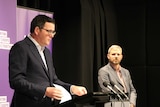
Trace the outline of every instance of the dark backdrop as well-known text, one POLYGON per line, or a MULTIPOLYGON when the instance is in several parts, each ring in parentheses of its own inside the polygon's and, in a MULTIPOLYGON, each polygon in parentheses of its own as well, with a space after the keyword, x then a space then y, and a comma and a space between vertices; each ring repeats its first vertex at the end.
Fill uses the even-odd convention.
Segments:
POLYGON ((159 75, 160 65, 159 61, 160 59, 159 55, 160 51, 159 49, 160 41, 159 33, 160 15, 160 4, 158 0, 68 0, 34 0, 30 1, 24 0, 18 0, 17 3, 18 5, 30 7, 49 11, 54 12, 54 17, 57 23, 57 33, 53 41, 53 58, 58 77, 63 80, 74 84, 83 85, 87 87, 88 91, 92 92, 95 91, 100 91, 97 80, 97 75, 98 69, 107 63, 105 55, 105 50, 112 44, 116 43, 121 45, 123 49, 124 54, 124 58, 122 62, 123 66, 130 70, 135 88, 137 89, 138 96, 137 103, 137 107, 154 107, 158 105, 160 100, 159 87, 159 75))

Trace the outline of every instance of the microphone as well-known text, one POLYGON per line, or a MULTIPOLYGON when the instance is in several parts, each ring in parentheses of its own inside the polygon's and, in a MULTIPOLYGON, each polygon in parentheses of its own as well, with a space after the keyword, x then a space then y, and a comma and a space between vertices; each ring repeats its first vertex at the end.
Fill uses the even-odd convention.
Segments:
POLYGON ((112 80, 111 83, 119 92, 125 96, 128 101, 129 99, 129 97, 117 86, 112 80))
POLYGON ((122 99, 120 95, 114 90, 108 82, 103 82, 103 85, 109 89, 115 94, 116 94, 118 98, 122 101, 122 99))

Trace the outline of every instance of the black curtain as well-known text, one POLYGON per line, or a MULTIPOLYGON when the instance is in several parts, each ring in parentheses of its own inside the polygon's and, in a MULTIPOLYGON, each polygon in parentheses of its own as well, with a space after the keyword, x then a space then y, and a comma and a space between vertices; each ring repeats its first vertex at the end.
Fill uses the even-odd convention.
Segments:
POLYGON ((103 6, 100 0, 81 0, 81 40, 81 70, 80 70, 83 74, 88 87, 91 88, 92 91, 98 91, 98 84, 97 80, 98 68, 102 66, 100 65, 103 65, 105 61, 104 60, 106 59, 102 58, 106 55, 104 55, 106 43, 106 19, 105 21, 103 6), (88 82, 88 76, 90 80, 88 82))
POLYGON ((115 13, 113 8, 114 4, 112 0, 108 0, 106 3, 106 0, 82 0, 78 1, 78 2, 74 0, 69 2, 68 1, 66 2, 62 0, 63 1, 55 1, 54 4, 54 18, 56 19, 57 25, 57 32, 56 36, 53 40, 53 57, 55 66, 57 71, 57 75, 65 81, 86 86, 88 90, 89 91, 93 92, 94 91, 100 91, 97 78, 98 74, 98 69, 104 65, 106 64, 106 59, 105 50, 109 47, 107 46, 117 42, 116 25, 116 21, 112 19, 116 19, 115 13))
POLYGON ((115 20, 115 14, 113 7, 114 5, 112 0, 107 0, 109 1, 103 0, 81 0, 81 57, 81 72, 83 72, 84 76, 84 78, 88 79, 89 76, 90 80, 91 81, 86 80, 87 84, 91 89, 93 91, 100 91, 97 79, 98 75, 98 69, 104 65, 106 64, 106 53, 105 55, 106 49, 109 47, 107 46, 117 42, 115 30, 115 24, 113 20, 114 18, 115 20))
POLYGON ((17 0, 17 4, 18 6, 22 6, 31 8, 38 9, 46 11, 53 12, 54 11, 53 4, 53 0, 17 0))

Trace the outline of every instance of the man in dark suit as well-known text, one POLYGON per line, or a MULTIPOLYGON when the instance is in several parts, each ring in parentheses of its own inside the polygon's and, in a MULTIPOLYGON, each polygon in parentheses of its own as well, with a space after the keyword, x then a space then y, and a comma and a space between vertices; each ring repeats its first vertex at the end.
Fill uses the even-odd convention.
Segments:
POLYGON ((50 42, 54 36, 56 32, 55 31, 55 23, 54 19, 51 18, 44 15, 38 15, 32 20, 30 30, 30 34, 25 37, 24 40, 18 42, 13 45, 10 51, 9 56, 9 80, 10 86, 13 90, 14 88, 14 93, 11 105, 11 107, 50 107, 55 105, 57 100, 62 100, 60 99, 64 96, 59 88, 56 88, 54 84, 56 84, 62 86, 72 94, 76 95, 81 96, 87 93, 87 92, 86 88, 82 86, 72 85, 68 83, 66 83, 60 80, 56 75, 55 70, 53 64, 52 57, 49 50, 46 47, 50 42))
POLYGON ((129 71, 120 65, 121 61, 123 57, 122 52, 122 48, 118 45, 112 45, 108 50, 107 57, 109 62, 108 63, 108 64, 100 68, 98 74, 98 81, 101 88, 102 92, 110 92, 111 90, 107 88, 107 85, 113 88, 113 92, 115 90, 118 94, 118 89, 116 91, 116 86, 117 87, 121 90, 121 94, 123 95, 121 100, 123 99, 123 97, 128 100, 129 100, 130 104, 130 107, 134 107, 136 106, 136 102, 137 96, 136 90, 133 85, 130 73, 129 71))

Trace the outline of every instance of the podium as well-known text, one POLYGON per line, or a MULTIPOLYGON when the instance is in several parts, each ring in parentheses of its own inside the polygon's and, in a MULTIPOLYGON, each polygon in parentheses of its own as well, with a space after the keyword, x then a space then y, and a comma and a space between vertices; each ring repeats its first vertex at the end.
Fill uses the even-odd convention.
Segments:
POLYGON ((63 103, 59 104, 53 107, 95 107, 96 103, 99 102, 97 103, 102 103, 104 104, 105 102, 109 102, 109 95, 107 94, 105 94, 101 92, 89 92, 88 94, 81 96, 72 96, 74 97, 70 100, 63 103))
POLYGON ((73 96, 72 100, 70 100, 55 106, 53 107, 130 107, 129 104, 130 106, 129 102, 124 100, 125 101, 118 101, 114 100, 116 101, 110 99, 110 94, 108 94, 100 92, 92 92, 85 95, 81 96, 73 96))

